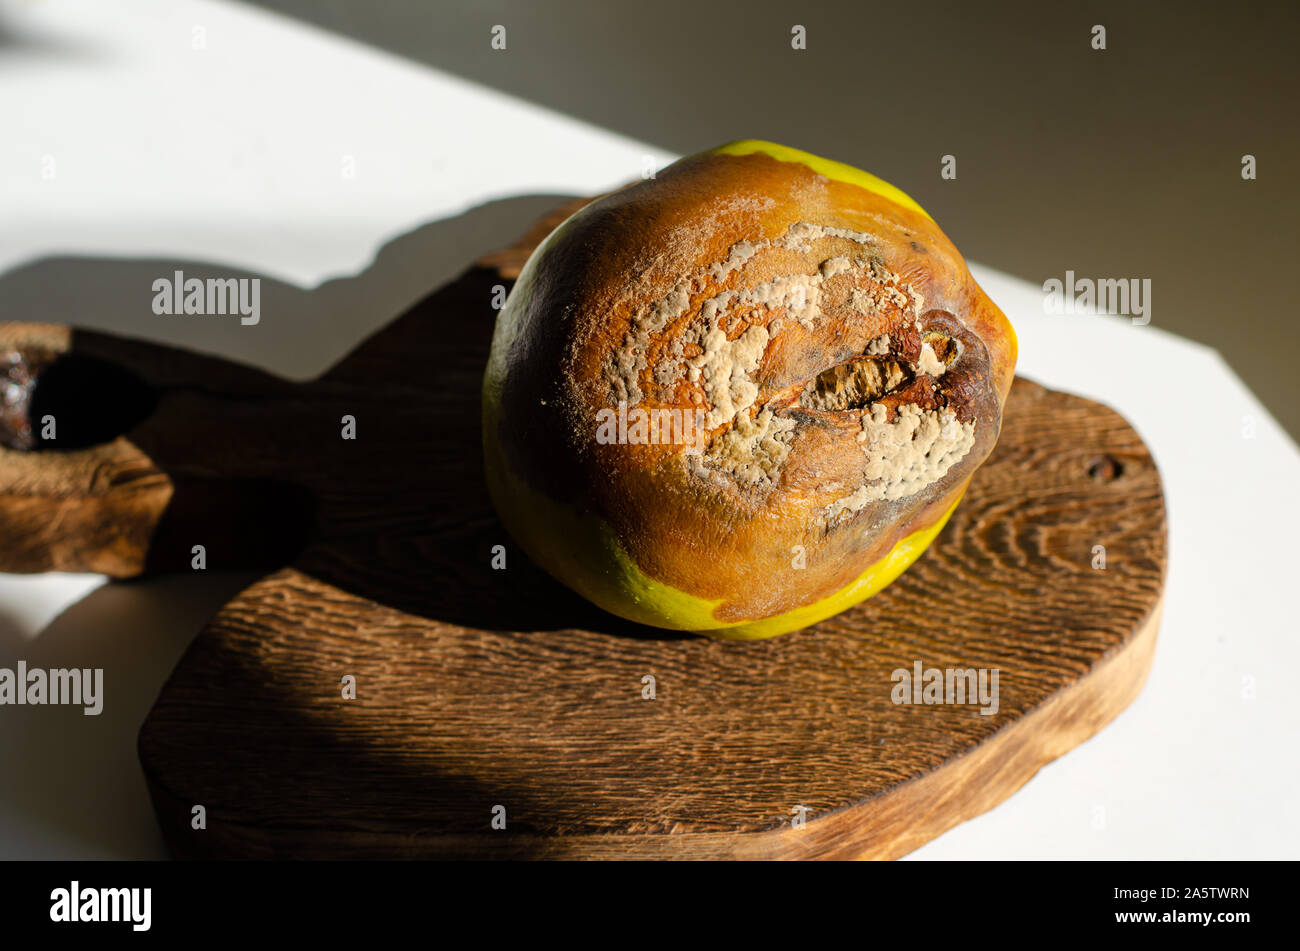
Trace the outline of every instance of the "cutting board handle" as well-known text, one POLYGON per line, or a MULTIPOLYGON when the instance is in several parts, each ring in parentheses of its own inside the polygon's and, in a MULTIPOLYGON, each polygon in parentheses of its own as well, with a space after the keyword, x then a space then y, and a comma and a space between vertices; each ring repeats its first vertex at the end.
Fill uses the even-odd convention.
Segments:
POLYGON ((292 427, 295 385, 250 368, 164 346, 54 324, 0 323, 0 572, 85 571, 126 578, 159 571, 205 568, 270 568, 285 563, 311 535, 313 501, 307 490, 259 470, 257 447, 292 427), (252 451, 236 450, 246 440, 252 451))

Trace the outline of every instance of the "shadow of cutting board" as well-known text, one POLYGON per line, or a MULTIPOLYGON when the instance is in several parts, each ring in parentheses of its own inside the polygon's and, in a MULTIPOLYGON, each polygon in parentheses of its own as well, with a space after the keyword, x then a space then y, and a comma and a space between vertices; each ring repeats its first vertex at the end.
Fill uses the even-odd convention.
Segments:
POLYGON ((481 474, 479 387, 492 332, 494 291, 514 278, 528 253, 572 205, 418 304, 316 382, 296 385, 241 366, 145 343, 46 325, 0 325, 0 351, 9 353, 11 379, 30 373, 30 413, 59 419, 61 441, 35 451, 0 450, 0 570, 96 570, 119 576, 188 568, 199 544, 210 569, 264 567, 270 572, 220 610, 182 658, 141 729, 138 749, 165 838, 175 856, 261 858, 591 857, 886 858, 899 856, 1004 800, 1048 762, 1094 734, 1138 695, 1153 659, 1166 558, 1166 521, 1159 474, 1138 435, 1109 408, 1017 379, 1007 404, 1002 438, 945 530, 920 561, 878 597, 803 632, 755 643, 720 642, 635 626, 599 612, 540 573, 512 543, 492 512, 481 474), (921 667, 997 669, 998 711, 984 716, 978 704, 894 704, 894 670, 921 667), (341 439, 342 417, 355 417, 357 439, 341 439), (491 567, 495 545, 506 547, 506 570, 491 567), (355 699, 343 699, 343 678, 355 678, 355 699), (193 829, 195 806, 203 806, 207 827, 193 829))

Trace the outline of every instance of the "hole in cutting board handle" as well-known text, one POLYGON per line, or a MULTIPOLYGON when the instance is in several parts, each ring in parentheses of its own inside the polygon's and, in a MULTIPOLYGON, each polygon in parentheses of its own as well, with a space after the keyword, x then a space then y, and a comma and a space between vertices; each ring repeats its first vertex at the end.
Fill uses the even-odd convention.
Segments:
POLYGON ((0 446, 21 451, 82 449, 107 442, 132 429, 153 411, 158 399, 154 390, 132 372, 109 362, 75 353, 54 354, 44 351, 10 351, 0 355, 0 446), (53 439, 46 438, 48 419, 53 419, 53 439))

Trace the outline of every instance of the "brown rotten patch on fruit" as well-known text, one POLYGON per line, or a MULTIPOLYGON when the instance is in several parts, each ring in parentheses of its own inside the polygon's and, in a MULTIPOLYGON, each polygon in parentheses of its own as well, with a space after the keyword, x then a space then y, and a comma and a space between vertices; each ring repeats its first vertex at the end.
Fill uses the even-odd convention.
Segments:
POLYGON ((1002 403, 1011 383, 1015 344, 1007 321, 976 285, 955 249, 930 218, 873 192, 764 155, 701 155, 679 162, 652 181, 635 184, 586 206, 551 236, 522 278, 502 353, 498 442, 507 465, 534 489, 607 522, 638 569, 657 582, 722 605, 713 612, 719 623, 768 617, 827 597, 859 577, 905 537, 931 525, 949 509, 997 439, 1002 403), (598 413, 622 408, 697 413, 703 428, 693 442, 609 443, 596 438, 598 413))

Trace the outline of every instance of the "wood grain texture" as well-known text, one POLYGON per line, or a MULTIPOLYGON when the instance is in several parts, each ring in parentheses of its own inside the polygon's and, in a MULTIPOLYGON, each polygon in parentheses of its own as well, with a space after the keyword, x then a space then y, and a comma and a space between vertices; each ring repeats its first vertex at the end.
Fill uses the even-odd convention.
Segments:
MULTIPOLYGON (((478 390, 492 331, 492 287, 515 275, 533 244, 576 204, 425 299, 316 382, 298 386, 217 365, 176 365, 155 415, 120 438, 192 501, 120 522, 147 526, 134 571, 161 565, 148 549, 161 538, 179 551, 214 536, 209 567, 233 566, 290 530, 258 528, 256 512, 280 512, 270 487, 293 486, 312 502, 291 563, 243 591, 215 616, 179 663, 140 732, 140 755, 167 841, 179 857, 896 857, 1003 800, 1047 763, 1097 731, 1137 695, 1152 661, 1166 558, 1165 512, 1159 476, 1137 433, 1105 406, 1017 380, 1006 408, 1003 435, 946 529, 922 559, 881 595, 809 630, 766 641, 733 644, 642 628, 603 614, 548 579, 517 550, 496 520, 482 482, 478 390), (975 705, 895 705, 892 671, 923 666, 999 669, 1000 709, 984 717, 975 705), (358 417, 358 441, 338 438, 342 413, 358 417), (218 483, 235 486, 211 512, 201 502, 218 483), (491 830, 491 809, 506 806, 508 828, 491 830), (356 676, 357 699, 341 699, 340 679, 356 676), (507 570, 489 566, 494 545, 506 546, 507 570), (206 806, 207 829, 189 826, 194 804, 206 806), (656 677, 656 700, 641 699, 643 676, 656 677), (1105 570, 1092 567, 1096 545, 1106 546, 1105 570), (797 806, 807 807, 806 826, 791 826, 797 806)), ((95 461, 34 452, 22 463, 76 511, 95 497, 95 461)), ((161 350, 106 339, 94 344, 156 381, 161 350)), ((56 542, 82 557, 104 545, 66 532, 33 541, 8 565, 34 563, 56 542)), ((0 522, 8 532, 18 507, 9 454, 0 457, 0 522)))
POLYGON ((895 857, 998 803, 1049 761, 1090 736, 1137 695, 1152 659, 1164 562, 1164 512, 1156 470, 1133 431, 1108 409, 1021 381, 1014 388, 1004 437, 941 538, 911 570, 875 599, 804 632, 756 643, 725 643, 638 629, 590 613, 517 557, 503 573, 488 569, 490 545, 507 542, 480 501, 439 551, 465 569, 431 574, 429 616, 378 604, 295 566, 248 589, 222 612, 182 661, 141 733, 141 752, 170 844, 183 856, 895 857), (896 706, 890 700, 891 672, 920 660, 925 667, 997 667, 1001 710, 988 718, 970 706, 896 706), (206 804, 211 824, 202 834, 188 830, 190 805, 206 804), (339 700, 338 679, 349 672, 359 680, 356 701, 339 700), (490 808, 507 806, 508 831, 489 831, 490 808), (657 700, 640 699, 644 674, 657 679, 657 700), (807 827, 791 829, 791 809, 808 806, 807 827), (1090 566, 1097 543, 1108 549, 1105 571, 1090 566), (454 607, 438 590, 458 584, 454 607))

